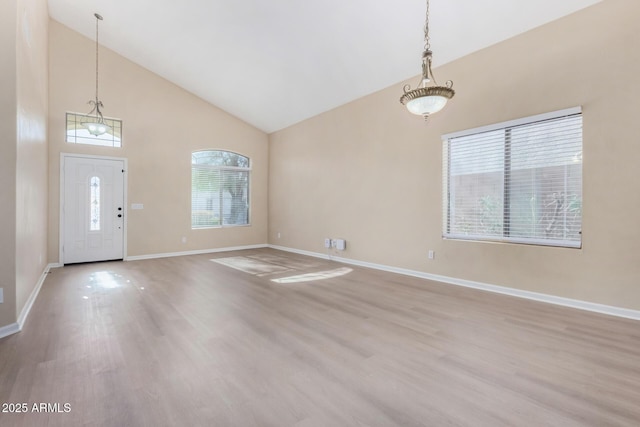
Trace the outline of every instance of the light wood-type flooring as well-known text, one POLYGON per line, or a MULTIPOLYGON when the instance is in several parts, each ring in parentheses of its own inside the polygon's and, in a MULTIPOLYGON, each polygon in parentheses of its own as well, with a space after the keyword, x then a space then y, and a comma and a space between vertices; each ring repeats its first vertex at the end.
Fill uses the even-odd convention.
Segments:
POLYGON ((617 318, 317 259, 266 249, 128 262, 114 262, 69 266, 51 270, 22 332, 0 340, 0 403, 28 403, 29 413, 0 413, 0 426, 240 426, 323 426, 533 426, 640 426, 640 322, 617 318), (259 263, 250 273, 211 261, 212 258, 244 257, 259 263), (69 404, 70 412, 30 413, 33 403, 69 404), (271 263, 283 268, 266 269, 271 263))

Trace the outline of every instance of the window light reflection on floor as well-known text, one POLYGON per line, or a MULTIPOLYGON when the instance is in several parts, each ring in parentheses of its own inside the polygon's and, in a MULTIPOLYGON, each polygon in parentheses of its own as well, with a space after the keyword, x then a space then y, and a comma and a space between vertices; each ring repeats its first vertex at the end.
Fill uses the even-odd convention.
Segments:
POLYGON ((337 269, 317 272, 285 277, 276 279, 270 280, 277 283, 293 283, 304 282, 327 279, 337 277, 348 274, 353 271, 351 268, 346 267, 342 267, 337 269))
POLYGON ((113 289, 121 286, 120 285, 117 280, 114 273, 106 271, 102 271, 94 273, 90 276, 90 280, 97 282, 96 285, 102 288, 107 289, 113 289))

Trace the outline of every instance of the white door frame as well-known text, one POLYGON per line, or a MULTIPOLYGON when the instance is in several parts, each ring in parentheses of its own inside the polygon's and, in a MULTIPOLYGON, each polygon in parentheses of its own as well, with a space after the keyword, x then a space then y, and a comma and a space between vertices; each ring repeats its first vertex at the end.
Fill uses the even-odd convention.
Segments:
POLYGON ((60 196, 59 205, 59 265, 64 266, 63 246, 64 242, 64 200, 65 195, 64 184, 65 180, 64 171, 65 158, 82 158, 100 160, 110 160, 123 161, 125 170, 123 176, 124 183, 123 196, 124 199, 123 204, 124 213, 123 230, 123 260, 127 259, 127 233, 128 215, 127 202, 128 198, 127 191, 128 185, 127 181, 128 175, 128 160, 127 158, 71 153, 60 153, 60 166, 59 189, 60 196))

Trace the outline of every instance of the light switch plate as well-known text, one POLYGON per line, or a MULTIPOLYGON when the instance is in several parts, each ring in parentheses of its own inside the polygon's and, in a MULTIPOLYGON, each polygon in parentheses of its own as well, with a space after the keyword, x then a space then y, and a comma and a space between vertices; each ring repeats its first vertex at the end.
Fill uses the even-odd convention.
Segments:
POLYGON ((144 205, 141 203, 135 203, 131 204, 131 209, 134 210, 140 210, 144 209, 144 205))

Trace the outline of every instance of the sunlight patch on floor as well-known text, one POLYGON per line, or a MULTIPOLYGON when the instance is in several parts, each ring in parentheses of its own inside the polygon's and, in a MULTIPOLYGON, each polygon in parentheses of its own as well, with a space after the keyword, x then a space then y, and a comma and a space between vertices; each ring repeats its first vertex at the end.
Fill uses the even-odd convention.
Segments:
POLYGON ((320 280, 328 279, 345 275, 353 271, 351 268, 346 267, 342 267, 337 269, 317 272, 285 277, 276 279, 272 279, 270 280, 276 283, 293 283, 313 281, 320 280))

